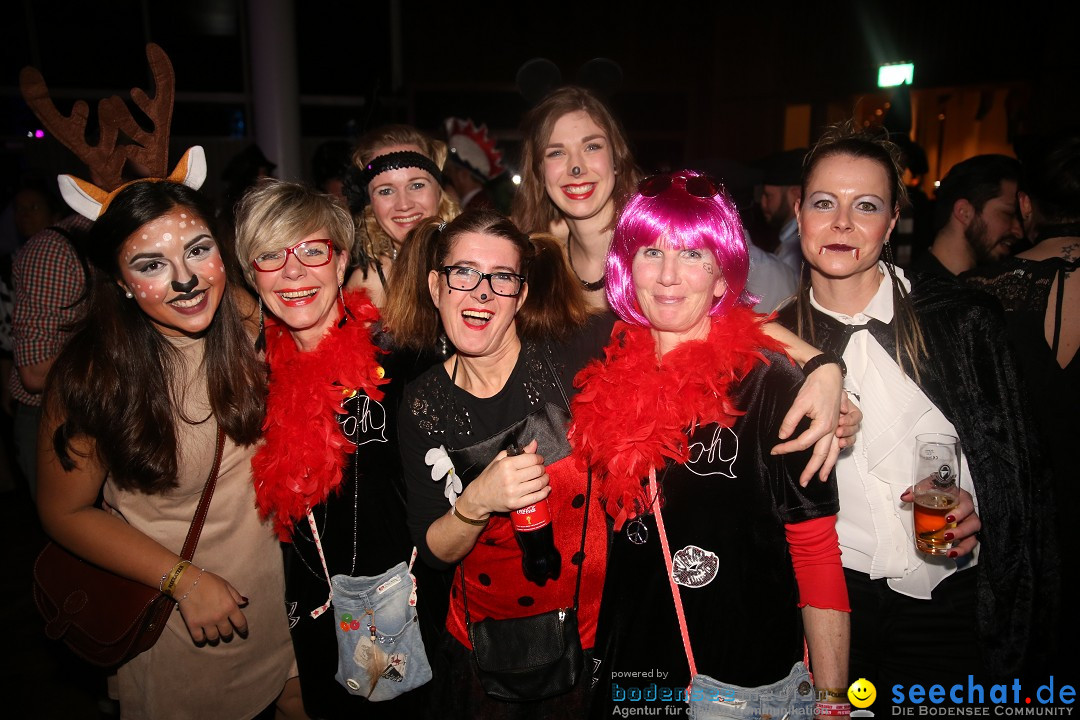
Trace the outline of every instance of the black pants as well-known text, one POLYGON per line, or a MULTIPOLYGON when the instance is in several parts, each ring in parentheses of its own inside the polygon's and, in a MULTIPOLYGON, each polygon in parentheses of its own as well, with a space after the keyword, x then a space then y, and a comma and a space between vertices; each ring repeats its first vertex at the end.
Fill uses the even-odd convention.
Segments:
POLYGON ((968 674, 974 675, 976 681, 985 679, 977 640, 976 591, 978 566, 949 576, 935 588, 930 600, 915 599, 891 590, 885 579, 871 580, 867 574, 844 569, 851 607, 851 637, 850 676, 852 680, 865 678, 875 685, 880 703, 895 704, 893 685, 902 684, 904 696, 912 684, 948 686, 957 682, 966 682, 968 674))

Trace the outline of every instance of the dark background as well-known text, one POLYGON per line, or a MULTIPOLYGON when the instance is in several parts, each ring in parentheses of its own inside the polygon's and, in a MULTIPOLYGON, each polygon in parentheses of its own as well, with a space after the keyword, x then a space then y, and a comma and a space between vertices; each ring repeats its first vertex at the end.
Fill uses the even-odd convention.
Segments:
MULTIPOLYGON (((486 123, 514 162, 519 118, 528 105, 514 85, 515 73, 524 61, 539 56, 554 60, 568 82, 590 58, 609 57, 621 66, 625 80, 609 100, 629 132, 640 163, 650 170, 700 158, 725 157, 747 162, 783 147, 784 108, 791 104, 810 104, 812 133, 840 113, 857 112, 864 95, 875 93, 878 64, 906 59, 916 64, 914 88, 1010 88, 1009 135, 1075 124, 1080 59, 1069 26, 1067 4, 980 2, 887 3, 879 2, 712 2, 534 3, 332 2, 328 0, 294 0, 302 133, 306 144, 337 137, 353 139, 363 130, 390 121, 408 122, 436 133, 443 118, 454 114, 486 123), (400 83, 395 84, 393 57, 400 57, 400 83), (396 17, 399 41, 393 42, 396 17)), ((61 110, 77 97, 92 98, 149 86, 143 46, 151 40, 165 47, 176 69, 177 101, 173 124, 173 138, 251 138, 254 129, 249 98, 248 15, 257 4, 240 0, 30 2, 8 3, 0 35, 0 131, 9 167, 37 122, 17 94, 18 70, 29 63, 41 69, 61 110)))

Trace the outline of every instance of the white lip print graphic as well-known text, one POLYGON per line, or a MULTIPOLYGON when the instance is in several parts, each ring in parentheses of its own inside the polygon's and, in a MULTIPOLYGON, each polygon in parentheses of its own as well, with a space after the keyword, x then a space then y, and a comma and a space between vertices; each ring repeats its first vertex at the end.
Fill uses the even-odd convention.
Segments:
POLYGON ((692 588, 702 587, 712 582, 718 573, 719 563, 717 555, 694 545, 688 545, 674 554, 672 561, 672 577, 676 584, 692 588))

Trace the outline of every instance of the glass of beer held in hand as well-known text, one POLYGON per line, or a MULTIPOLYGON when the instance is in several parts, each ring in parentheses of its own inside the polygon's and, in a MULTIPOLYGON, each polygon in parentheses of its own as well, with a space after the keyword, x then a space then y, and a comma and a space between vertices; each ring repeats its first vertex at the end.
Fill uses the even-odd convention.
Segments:
POLYGON ((944 539, 945 533, 956 526, 955 522, 947 522, 947 518, 952 515, 959 502, 960 458, 960 447, 958 438, 945 434, 930 433, 916 435, 913 494, 915 544, 919 551, 933 555, 946 555, 955 543, 944 539))

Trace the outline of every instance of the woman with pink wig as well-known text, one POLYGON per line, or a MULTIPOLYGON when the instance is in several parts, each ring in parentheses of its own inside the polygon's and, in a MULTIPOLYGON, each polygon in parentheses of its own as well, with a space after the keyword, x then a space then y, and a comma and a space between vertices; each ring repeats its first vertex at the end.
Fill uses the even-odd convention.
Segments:
POLYGON ((778 342, 765 335, 746 288, 749 258, 737 212, 721 185, 692 170, 646 178, 619 216, 606 260, 607 298, 619 318, 603 362, 593 362, 577 376, 570 441, 577 459, 591 471, 600 500, 614 524, 595 650, 599 679, 592 707, 597 718, 649 706, 652 714, 682 713, 689 698, 693 717, 778 717, 794 713, 846 715, 851 709, 840 697, 847 685, 848 604, 835 529, 838 506, 835 478, 802 486, 798 477, 809 453, 771 454, 780 425, 805 377, 778 342), (805 660, 813 663, 815 690, 805 660))

